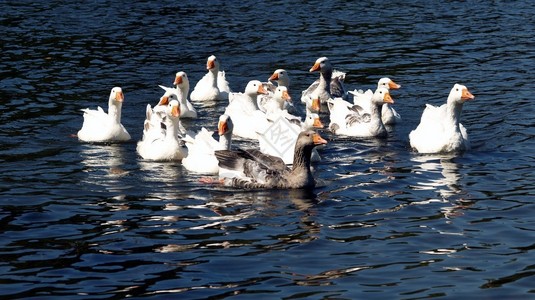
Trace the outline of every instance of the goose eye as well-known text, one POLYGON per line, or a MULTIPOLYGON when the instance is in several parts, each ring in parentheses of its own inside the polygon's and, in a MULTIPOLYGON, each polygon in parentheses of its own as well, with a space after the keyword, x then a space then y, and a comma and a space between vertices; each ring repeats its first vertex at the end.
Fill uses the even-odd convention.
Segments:
POLYGON ((458 87, 456 90, 457 91, 459 91, 458 87))

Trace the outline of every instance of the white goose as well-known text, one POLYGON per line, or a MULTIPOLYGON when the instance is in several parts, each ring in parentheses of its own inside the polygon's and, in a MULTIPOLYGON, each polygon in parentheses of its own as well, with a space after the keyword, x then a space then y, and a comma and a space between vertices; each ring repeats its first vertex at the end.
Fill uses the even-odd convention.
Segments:
POLYGON ((381 118, 381 106, 385 103, 389 103, 393 104, 394 102, 386 88, 378 88, 372 96, 372 104, 368 113, 358 105, 354 105, 340 98, 329 100, 328 105, 330 113, 331 122, 329 128, 334 134, 359 137, 383 137, 388 134, 381 118))
POLYGON ((320 71, 320 78, 311 84, 307 89, 302 92, 301 100, 304 104, 309 98, 314 99, 316 96, 320 98, 321 103, 326 103, 329 99, 339 97, 345 97, 345 89, 343 83, 345 77, 345 73, 338 71, 333 71, 332 65, 327 57, 321 57, 316 60, 316 62, 310 70, 310 72, 320 71), (315 92, 315 96, 309 96, 314 92, 315 92))
POLYGON ((190 86, 188 77, 186 73, 182 71, 176 73, 175 79, 173 84, 175 88, 171 88, 160 85, 158 86, 168 92, 176 93, 178 100, 180 104, 180 113, 181 111, 180 119, 189 118, 193 119, 197 118, 197 112, 195 108, 192 104, 188 99, 189 90, 190 86))
MULTIPOLYGON (((278 69, 269 77, 267 82, 263 82, 264 88, 268 93, 267 94, 258 96, 257 100, 258 104, 258 107, 261 111, 266 112, 267 108, 264 106, 273 104, 268 104, 273 102, 275 91, 278 87, 286 87, 286 89, 289 89, 290 83, 290 78, 286 70, 282 69, 278 69), (276 81, 277 85, 273 85, 272 81, 276 81)), ((284 109, 284 104, 283 107, 284 109)))
POLYGON ((188 155, 182 160, 182 164, 187 170, 198 173, 209 174, 218 174, 219 168, 217 159, 214 153, 215 150, 230 150, 231 146, 233 127, 232 119, 227 115, 224 114, 219 117, 218 126, 219 142, 212 137, 213 132, 209 131, 203 127, 200 132, 196 134, 194 138, 187 136, 184 140, 188 149, 188 155))
MULTIPOLYGON (((385 125, 392 125, 401 122, 401 116, 396 111, 389 103, 384 103, 381 112, 382 120, 385 125)), ((359 91, 348 92, 353 94, 353 103, 360 106, 365 110, 369 110, 373 93, 370 89, 365 92, 361 90, 359 91)), ((383 87, 389 90, 399 89, 402 86, 387 77, 382 77, 378 82, 377 88, 383 87)))
POLYGON ((88 109, 82 109, 84 121, 82 127, 78 132, 77 135, 80 140, 86 142, 115 142, 128 141, 131 137, 130 135, 121 123, 121 114, 122 104, 124 100, 124 95, 120 87, 114 87, 111 91, 108 103, 108 114, 99 106, 98 106, 97 110, 88 109))
POLYGON ((450 92, 446 103, 439 107, 428 104, 422 114, 420 122, 416 129, 409 134, 410 144, 412 148, 421 153, 430 153, 451 152, 468 150, 470 146, 466 129, 459 121, 461 114, 464 102, 472 100, 475 98, 464 85, 455 84, 450 92))
POLYGON ((189 98, 194 101, 207 101, 224 100, 228 99, 228 93, 231 92, 225 77, 225 73, 219 71, 220 66, 219 62, 215 56, 211 55, 207 60, 206 67, 208 71, 203 78, 198 81, 189 98))
POLYGON ((143 159, 157 161, 181 161, 187 154, 187 148, 184 147, 178 137, 178 128, 180 113, 180 108, 178 100, 171 100, 166 107, 166 114, 163 119, 163 123, 165 126, 165 130, 163 130, 161 135, 157 136, 155 135, 145 136, 142 140, 138 142, 136 150, 143 159))
MULTIPOLYGON (((165 94, 161 96, 159 101, 156 106, 152 109, 149 103, 146 109, 146 119, 144 125, 144 136, 146 132, 155 133, 157 134, 161 129, 161 124, 166 114, 168 104, 174 100, 178 101, 180 106, 180 111, 184 106, 187 110, 187 105, 182 105, 179 100, 179 96, 180 92, 177 93, 177 89, 165 87, 160 85, 161 88, 165 90, 165 94), (155 131, 151 130, 155 129, 155 131)), ((178 122, 178 133, 181 137, 186 135, 187 131, 180 120, 178 122)))
POLYGON ((234 124, 234 128, 233 135, 249 139, 257 139, 257 132, 264 132, 269 125, 266 115, 258 109, 257 102, 257 96, 260 94, 266 94, 267 92, 260 81, 256 80, 251 80, 246 87, 244 93, 229 93, 229 104, 225 110, 225 114, 229 115, 232 119, 234 124))

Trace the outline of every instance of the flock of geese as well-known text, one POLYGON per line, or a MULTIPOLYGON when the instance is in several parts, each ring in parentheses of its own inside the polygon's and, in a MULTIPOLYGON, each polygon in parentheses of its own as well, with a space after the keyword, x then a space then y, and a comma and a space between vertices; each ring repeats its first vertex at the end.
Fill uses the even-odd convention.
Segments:
MULTIPOLYGON (((357 137, 383 137, 387 135, 385 124, 394 124, 401 121, 401 117, 392 106, 394 101, 389 91, 401 87, 389 78, 380 79, 376 90, 363 90, 346 91, 344 85, 345 73, 334 70, 328 58, 322 57, 316 60, 309 72, 319 72, 320 77, 301 93, 301 100, 305 105, 304 119, 293 104, 289 93, 290 81, 287 70, 277 69, 266 82, 255 80, 250 81, 243 92, 232 92, 216 57, 212 55, 208 58, 206 66, 208 71, 189 94, 190 84, 185 72, 177 72, 173 87, 159 86, 166 91, 155 106, 147 105, 142 138, 137 144, 137 152, 144 160, 163 161, 179 161, 189 171, 220 176, 216 180, 206 176, 204 182, 219 183, 229 186, 248 188, 308 188, 316 186, 311 170, 311 162, 320 160, 318 151, 327 143, 314 129, 323 127, 319 115, 327 107, 330 121, 329 129, 333 134, 357 137), (218 119, 218 139, 213 138, 213 132, 203 128, 197 134, 185 128, 179 120, 189 118, 197 118, 197 111, 193 103, 205 101, 228 101, 225 111, 218 119), (259 146, 254 149, 232 149, 232 136, 256 140, 259 146), (289 145, 289 151, 281 151, 280 137, 269 131, 277 126, 286 126, 285 145, 289 145)), ((475 99, 464 85, 454 84, 444 105, 437 107, 426 103, 419 125, 409 135, 411 147, 421 153, 431 153, 464 151, 470 147, 466 129, 459 121, 464 102, 475 99)), ((80 141, 95 143, 130 141, 130 135, 121 123, 121 111, 124 95, 120 87, 114 87, 110 94, 107 114, 100 106, 96 109, 83 109, 83 124, 77 135, 80 141)))

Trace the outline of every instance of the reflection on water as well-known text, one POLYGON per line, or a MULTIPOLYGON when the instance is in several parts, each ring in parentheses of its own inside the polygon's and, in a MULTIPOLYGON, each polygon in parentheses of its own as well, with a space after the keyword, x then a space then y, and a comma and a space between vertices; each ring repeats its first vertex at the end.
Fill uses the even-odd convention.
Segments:
POLYGON ((417 155, 410 159, 415 163, 414 166, 415 172, 421 174, 425 173, 425 180, 416 182, 415 189, 427 189, 436 190, 443 200, 447 200, 452 196, 462 192, 458 184, 460 178, 459 169, 459 165, 453 161, 455 156, 417 155))
POLYGON ((87 175, 85 182, 91 185, 95 185, 100 186, 111 192, 121 192, 126 188, 122 184, 120 178, 129 174, 129 171, 124 169, 125 161, 125 149, 123 145, 119 144, 113 144, 109 145, 101 144, 83 144, 80 148, 80 155, 82 159, 81 163, 84 165, 84 171, 87 175))
POLYGON ((415 173, 421 175, 419 181, 412 187, 417 190, 431 190, 436 191, 438 195, 438 199, 429 199, 422 201, 411 203, 414 204, 424 204, 434 202, 442 202, 448 204, 448 206, 442 207, 441 210, 446 218, 456 217, 462 215, 462 211, 473 204, 471 201, 467 201, 462 197, 466 194, 459 182, 462 178, 459 172, 460 164, 456 163, 453 155, 443 154, 445 155, 417 155, 410 159, 414 162, 415 173))

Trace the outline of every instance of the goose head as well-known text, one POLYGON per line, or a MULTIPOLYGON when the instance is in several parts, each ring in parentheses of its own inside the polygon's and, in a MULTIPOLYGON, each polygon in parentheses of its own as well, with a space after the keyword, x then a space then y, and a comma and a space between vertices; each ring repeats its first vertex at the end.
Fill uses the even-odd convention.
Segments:
POLYGON ((178 100, 171 100, 168 105, 167 114, 171 119, 178 119, 180 115, 180 106, 178 100))
POLYGON ((178 97, 176 93, 170 89, 166 89, 165 93, 164 94, 160 99, 157 105, 169 105, 170 102, 173 101, 173 100, 178 102, 178 97))
POLYGON ((311 149, 317 146, 327 144, 327 141, 320 136, 319 134, 312 130, 308 130, 300 132, 297 139, 295 148, 297 149, 301 148, 308 149, 312 150, 311 149))
POLYGON ((391 90, 397 89, 401 88, 401 85, 398 84, 394 82, 394 81, 387 77, 383 77, 385 78, 381 78, 378 82, 378 88, 381 87, 391 90))
POLYGON ((284 69, 278 69, 274 71, 274 72, 269 78, 268 80, 271 81, 277 81, 278 85, 278 86, 282 86, 289 87, 290 83, 290 80, 287 71, 284 69))
POLYGON ((378 106, 379 106, 385 103, 391 104, 395 103, 391 96, 388 89, 382 87, 377 89, 376 90, 372 97, 372 103, 378 106))
POLYGON ((124 100, 124 95, 121 88, 119 87, 113 87, 110 93, 109 102, 109 103, 113 105, 116 105, 123 102, 124 100))
POLYGON ((232 120, 229 115, 225 114, 224 114, 219 117, 218 126, 218 133, 220 136, 230 134, 232 134, 233 128, 233 124, 232 120))
POLYGON ((217 56, 211 55, 212 56, 208 57, 206 66, 207 68, 207 70, 217 73, 219 70, 219 62, 216 57, 217 56))
POLYGON ((292 99, 288 92, 287 88, 284 86, 278 86, 275 91, 274 96, 277 101, 279 104, 283 104, 284 102, 285 101, 289 103, 293 102, 292 101, 292 99))
POLYGON ((322 73, 326 71, 332 71, 332 66, 328 58, 326 57, 321 57, 317 59, 313 66, 310 70, 310 72, 320 71, 322 73))
POLYGON ((469 91, 466 86, 459 84, 455 84, 453 88, 452 88, 448 97, 448 102, 454 102, 462 104, 463 103, 467 101, 473 100, 475 97, 469 91))
POLYGON ((245 89, 245 94, 246 94, 254 98, 255 97, 260 94, 268 94, 267 90, 263 87, 263 85, 260 81, 256 80, 252 80, 251 82, 250 80, 245 89))
POLYGON ((177 88, 181 88, 179 89, 185 88, 187 87, 189 91, 189 80, 186 73, 184 71, 180 71, 176 73, 175 78, 173 85, 177 88))
POLYGON ((322 123, 318 114, 316 113, 310 113, 306 115, 304 123, 304 128, 309 129, 313 128, 317 128, 320 129, 324 127, 323 123, 322 123))

